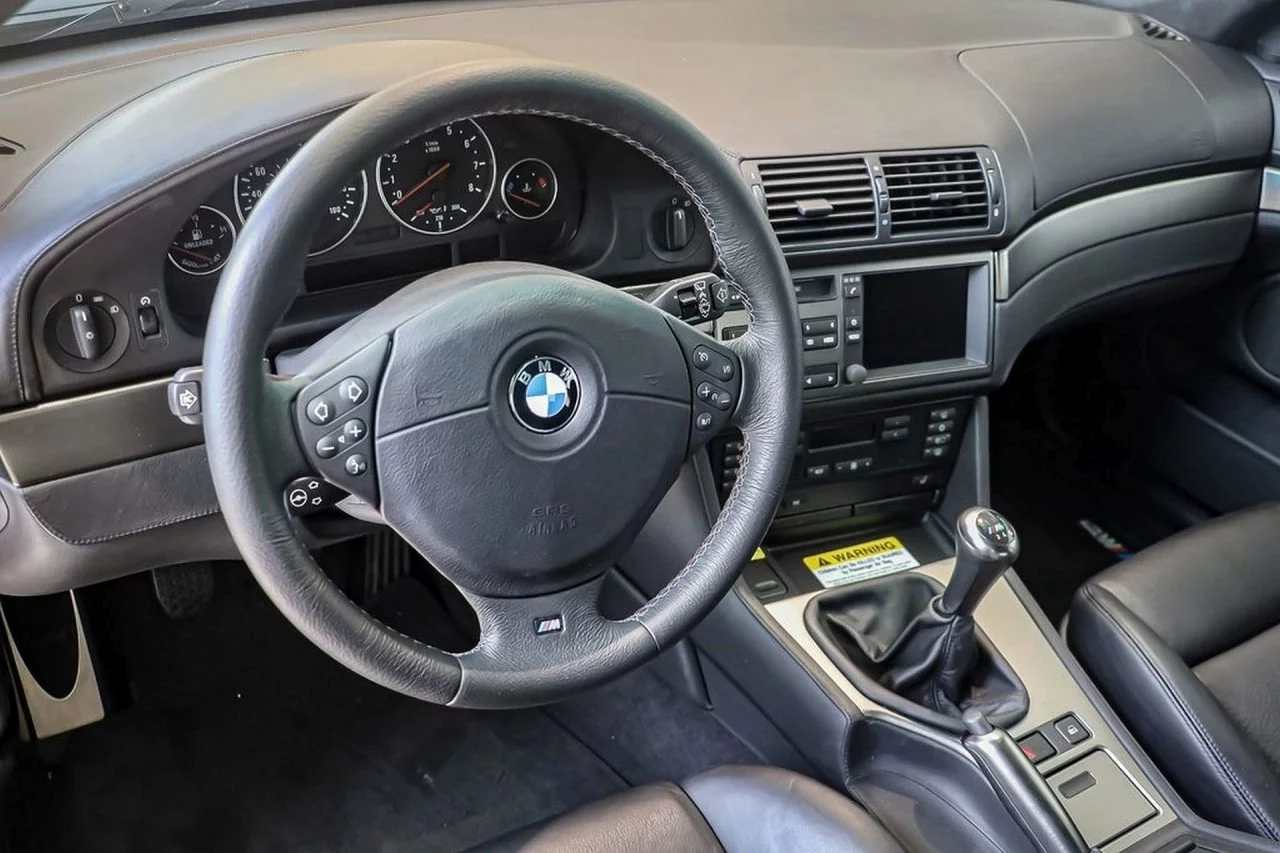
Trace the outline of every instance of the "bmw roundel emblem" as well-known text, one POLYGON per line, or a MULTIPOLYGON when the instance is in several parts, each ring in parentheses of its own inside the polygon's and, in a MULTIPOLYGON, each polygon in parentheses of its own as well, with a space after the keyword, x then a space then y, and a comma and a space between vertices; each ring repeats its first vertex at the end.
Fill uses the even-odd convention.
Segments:
POLYGON ((517 420, 526 428, 536 433, 549 433, 558 430, 570 421, 578 406, 580 389, 577 374, 566 362, 554 356, 541 356, 531 359, 519 367, 511 382, 509 393, 510 407, 517 420))

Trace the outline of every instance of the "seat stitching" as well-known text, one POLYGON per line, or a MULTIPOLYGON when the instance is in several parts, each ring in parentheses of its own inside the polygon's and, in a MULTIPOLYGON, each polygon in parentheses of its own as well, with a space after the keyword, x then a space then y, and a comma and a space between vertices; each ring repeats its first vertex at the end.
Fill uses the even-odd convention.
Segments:
POLYGON ((1233 797, 1252 814, 1258 827, 1264 831, 1274 840, 1280 840, 1280 832, 1232 768, 1198 720, 1190 711, 1140 644, 1126 628, 1121 620, 1111 612, 1091 588, 1087 586, 1083 590, 1084 595, 1090 602, 1127 640, 1145 666, 1158 682, 1183 719, 1189 726, 1207 752, 1211 754, 1218 769, 1237 796, 1233 797))

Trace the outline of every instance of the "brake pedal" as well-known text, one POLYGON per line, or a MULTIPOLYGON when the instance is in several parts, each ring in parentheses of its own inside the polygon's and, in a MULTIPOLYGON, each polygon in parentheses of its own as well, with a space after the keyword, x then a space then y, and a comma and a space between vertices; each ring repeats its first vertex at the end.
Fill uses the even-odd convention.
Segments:
POLYGON ((150 573, 156 598, 162 609, 169 618, 178 620, 192 617, 206 606, 212 599, 214 591, 214 576, 212 565, 208 563, 194 563, 156 569, 150 573))

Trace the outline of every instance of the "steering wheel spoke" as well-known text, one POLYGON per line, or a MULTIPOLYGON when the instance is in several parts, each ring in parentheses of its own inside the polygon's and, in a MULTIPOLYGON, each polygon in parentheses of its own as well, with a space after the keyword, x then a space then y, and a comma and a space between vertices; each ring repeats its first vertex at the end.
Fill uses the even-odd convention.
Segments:
POLYGON ((741 403, 743 384, 743 360, 735 350, 679 320, 668 318, 668 322, 678 341, 688 367, 692 394, 692 411, 689 448, 690 456, 734 422, 741 403))
POLYGON ((301 447, 311 469, 333 485, 376 507, 379 499, 377 483, 375 451, 375 419, 378 388, 390 347, 390 338, 380 337, 356 353, 307 382, 297 395, 293 415, 301 447))
POLYGON ((589 686, 597 681, 588 674, 607 664, 620 648, 649 658, 659 651, 655 639, 641 623, 630 619, 615 621, 600 615, 599 601, 605 576, 601 576, 569 589, 535 597, 501 598, 485 596, 462 590, 478 616, 481 637, 475 648, 456 656, 462 671, 461 685, 453 703, 467 707, 507 707, 545 703, 589 686))

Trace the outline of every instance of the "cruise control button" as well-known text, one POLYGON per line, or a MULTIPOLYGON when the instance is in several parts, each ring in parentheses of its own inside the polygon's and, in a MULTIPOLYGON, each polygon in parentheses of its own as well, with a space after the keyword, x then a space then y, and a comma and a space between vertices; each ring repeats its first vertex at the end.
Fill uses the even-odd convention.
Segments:
POLYGON ((338 394, 343 403, 349 407, 357 406, 364 401, 368 394, 368 387, 364 380, 357 377, 348 377, 339 384, 338 394))
POLYGON ((709 402, 716 394, 716 389, 709 382, 702 382, 697 386, 696 393, 698 399, 705 402, 709 402))
POLYGON ((725 411, 729 410, 733 404, 733 400, 732 396, 728 391, 714 391, 712 396, 709 401, 714 406, 718 409, 725 411))
POLYGON ((320 396, 311 401, 307 406, 306 413, 308 420, 313 424, 322 426, 331 422, 336 414, 336 404, 324 396, 320 396))
POLYGON ((699 346, 694 350, 693 357, 693 362, 696 367, 705 370, 710 367, 712 360, 712 356, 710 350, 703 346, 699 346))
POLYGON ((318 456, 323 459, 329 459, 336 455, 340 450, 337 438, 333 435, 327 435, 318 440, 315 446, 315 451, 318 456))
POLYGON ((362 476, 368 469, 368 462, 362 454, 356 453, 347 457, 344 463, 344 468, 347 473, 352 476, 362 476))
POLYGON ((695 420, 695 427, 700 431, 707 431, 713 426, 713 418, 711 414, 706 412, 703 412, 698 414, 695 420))

